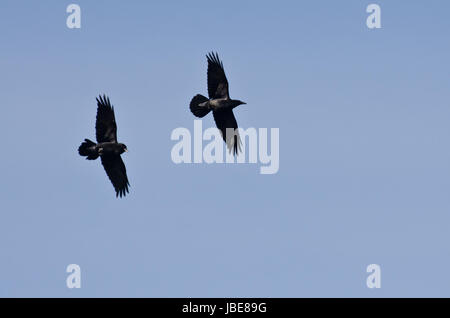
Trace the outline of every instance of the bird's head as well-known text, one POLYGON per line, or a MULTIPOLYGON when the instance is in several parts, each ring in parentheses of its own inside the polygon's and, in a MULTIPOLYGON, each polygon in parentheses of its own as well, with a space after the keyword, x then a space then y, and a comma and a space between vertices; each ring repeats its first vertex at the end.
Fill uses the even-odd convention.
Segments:
POLYGON ((240 100, 235 100, 235 104, 234 107, 236 107, 240 105, 245 105, 246 103, 240 100))
POLYGON ((120 143, 119 146, 120 144, 120 152, 121 154, 125 152, 128 152, 127 146, 124 144, 120 143))

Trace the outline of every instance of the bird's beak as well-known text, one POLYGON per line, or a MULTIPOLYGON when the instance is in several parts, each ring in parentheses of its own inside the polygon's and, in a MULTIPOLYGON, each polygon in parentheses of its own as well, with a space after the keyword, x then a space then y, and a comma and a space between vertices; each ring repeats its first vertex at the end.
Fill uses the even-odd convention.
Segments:
POLYGON ((246 105, 248 103, 242 102, 242 105, 246 105))
POLYGON ((126 147, 125 152, 128 152, 128 149, 126 147))

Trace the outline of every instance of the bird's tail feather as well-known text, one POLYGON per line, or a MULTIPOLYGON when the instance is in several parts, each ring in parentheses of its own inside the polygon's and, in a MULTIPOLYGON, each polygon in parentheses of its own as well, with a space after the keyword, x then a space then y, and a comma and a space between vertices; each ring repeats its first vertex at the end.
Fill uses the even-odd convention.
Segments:
POLYGON ((78 150, 79 154, 82 156, 86 156, 88 160, 94 160, 98 158, 98 153, 95 149, 96 143, 88 139, 85 139, 85 140, 80 146, 78 150))
POLYGON ((210 109, 206 102, 209 100, 209 99, 202 95, 198 94, 197 95, 193 97, 190 103, 190 109, 193 114, 197 117, 201 118, 207 115, 210 111, 210 109))

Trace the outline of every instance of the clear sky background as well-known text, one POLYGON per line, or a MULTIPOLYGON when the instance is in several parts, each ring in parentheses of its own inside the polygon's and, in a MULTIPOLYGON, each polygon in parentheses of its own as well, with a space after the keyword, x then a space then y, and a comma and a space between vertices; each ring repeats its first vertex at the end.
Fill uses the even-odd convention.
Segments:
MULTIPOLYGON (((0 133, 1 137, 0 228, 0 296, 57 297, 335 297, 450 296, 450 40, 450 1, 437 1, 92 1, 0 1, 0 133), (229 79, 231 96, 248 102, 234 111, 240 127, 280 128, 280 171, 274 175, 259 175, 259 164, 174 164, 169 156, 174 143, 169 136, 175 127, 193 128, 193 117, 187 105, 194 94, 207 94, 205 54, 212 50, 219 52, 229 79), (119 140, 127 144, 130 152, 123 155, 131 185, 130 195, 118 200, 100 162, 87 162, 76 151, 83 138, 95 138, 96 95, 107 93, 115 107, 119 140), (377 2, 382 8, 382 30, 369 30, 366 26, 366 6, 377 2), (66 8, 72 2, 82 6, 82 27, 78 31, 66 28, 66 8), (73 263, 81 266, 82 289, 66 288, 66 266, 73 263), (366 266, 373 263, 381 265, 381 289, 366 288, 366 266)), ((215 126, 211 115, 203 118, 203 128, 215 126)))

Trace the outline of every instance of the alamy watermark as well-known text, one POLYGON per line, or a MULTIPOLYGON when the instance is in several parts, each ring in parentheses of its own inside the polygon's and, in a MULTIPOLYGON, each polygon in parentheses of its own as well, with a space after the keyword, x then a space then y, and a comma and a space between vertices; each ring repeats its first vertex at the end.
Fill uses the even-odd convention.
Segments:
POLYGON ((366 11, 366 12, 371 14, 367 17, 366 24, 369 29, 380 29, 381 27, 381 9, 379 5, 377 4, 371 4, 367 6, 366 11))
POLYGON ((171 153, 171 158, 173 162, 177 164, 184 163, 242 163, 261 164, 260 171, 261 174, 276 174, 279 169, 279 128, 270 128, 270 154, 268 138, 269 138, 268 128, 261 128, 257 129, 252 127, 246 129, 238 128, 237 133, 239 134, 241 143, 240 147, 241 151, 235 158, 232 152, 223 149, 226 147, 220 132, 217 128, 213 127, 203 130, 201 120, 194 120, 194 124, 193 137, 189 129, 183 127, 175 128, 171 134, 171 140, 178 141, 172 148, 171 153), (209 141, 204 147, 203 141, 209 141))
POLYGON ((66 26, 71 29, 77 29, 81 28, 81 9, 79 5, 77 4, 71 4, 67 6, 66 11, 68 13, 70 13, 67 18, 66 21, 66 26))
POLYGON ((371 274, 366 278, 366 286, 371 289, 376 288, 381 288, 381 269, 380 265, 376 264, 371 264, 367 266, 366 271, 366 272, 371 274))
POLYGON ((81 269, 79 265, 75 264, 69 264, 66 269, 66 272, 71 274, 66 278, 66 284, 67 288, 71 289, 74 288, 81 288, 81 269))

